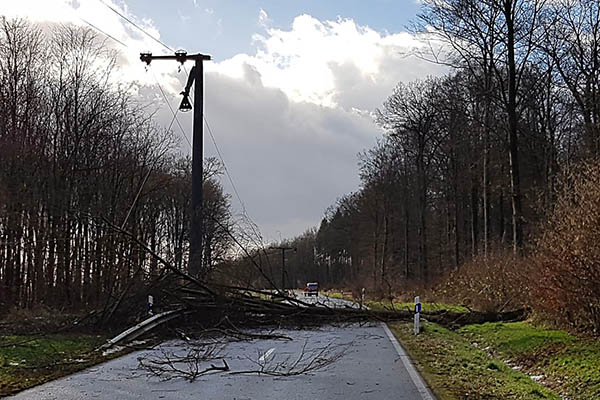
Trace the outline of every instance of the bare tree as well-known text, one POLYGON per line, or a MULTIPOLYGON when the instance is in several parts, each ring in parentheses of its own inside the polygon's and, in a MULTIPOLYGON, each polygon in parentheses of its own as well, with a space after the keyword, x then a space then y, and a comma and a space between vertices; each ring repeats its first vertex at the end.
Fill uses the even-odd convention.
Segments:
POLYGON ((563 84, 571 93, 584 121, 586 152, 596 157, 600 152, 600 4, 593 0, 562 0, 550 3, 550 14, 547 18, 548 29, 543 45, 544 50, 549 54, 553 61, 563 84))
MULTIPOLYGON (((157 125, 149 114, 133 101, 128 91, 115 77, 117 55, 91 30, 69 25, 53 26, 43 30, 28 22, 1 18, 0 24, 0 217, 0 301, 21 306, 45 305, 72 308, 103 307, 103 315, 111 315, 127 293, 151 283, 162 271, 155 258, 149 257, 147 250, 173 260, 182 269, 187 255, 189 202, 189 162, 175 154, 175 141, 172 133, 157 125), (125 230, 148 247, 142 248, 129 238, 116 235, 112 226, 125 230), (110 225, 94 223, 88 216, 106 219, 110 225)), ((226 257, 230 240, 221 227, 230 228, 229 200, 218 180, 218 173, 205 177, 207 217, 218 221, 207 232, 206 264, 213 268, 226 257)), ((209 160, 215 167, 206 171, 218 172, 218 165, 209 160)))
MULTIPOLYGON (((519 160, 519 97, 523 96, 522 89, 522 78, 543 35, 540 20, 545 1, 515 0, 427 0, 425 4, 425 11, 419 16, 423 29, 427 28, 436 38, 450 45, 452 49, 447 60, 457 67, 466 66, 470 71, 483 70, 484 90, 491 90, 492 76, 500 89, 499 93, 506 115, 507 149, 510 171, 513 236, 514 253, 520 252, 523 244, 523 212, 521 190, 521 178, 519 160)), ((487 187, 487 157, 484 166, 484 183, 487 187)), ((486 132, 486 142, 484 154, 487 154, 487 141, 489 137, 486 132)), ((484 219, 487 238, 487 214, 484 219)), ((487 213, 487 200, 483 211, 487 213)))
POLYGON ((390 97, 386 101, 382 110, 378 111, 378 123, 389 132, 390 136, 399 141, 415 170, 417 199, 418 241, 419 270, 426 283, 429 279, 427 255, 427 219, 430 185, 436 156, 443 139, 444 133, 439 127, 439 123, 436 98, 439 82, 433 79, 422 81, 416 81, 409 84, 399 84, 390 97))

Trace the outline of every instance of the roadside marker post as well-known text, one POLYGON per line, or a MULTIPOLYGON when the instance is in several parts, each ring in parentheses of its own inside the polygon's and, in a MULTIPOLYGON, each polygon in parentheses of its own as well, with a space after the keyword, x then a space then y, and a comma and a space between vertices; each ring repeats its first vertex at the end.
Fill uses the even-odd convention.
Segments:
POLYGON ((364 305, 365 299, 365 288, 362 288, 361 291, 361 301, 360 308, 362 309, 364 305))
POLYGON ((148 311, 148 315, 152 316, 153 314, 154 316, 153 310, 154 300, 152 295, 148 295, 147 307, 148 311))
POLYGON ((414 323, 414 335, 418 335, 420 331, 420 314, 422 307, 419 296, 416 296, 414 299, 415 306, 414 323))

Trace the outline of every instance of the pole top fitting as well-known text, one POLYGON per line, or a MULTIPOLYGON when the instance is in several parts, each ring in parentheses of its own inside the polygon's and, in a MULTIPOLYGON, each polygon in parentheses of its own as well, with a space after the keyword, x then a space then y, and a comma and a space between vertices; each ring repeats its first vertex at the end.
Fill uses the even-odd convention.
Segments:
POLYGON ((143 52, 141 53, 140 54, 140 60, 148 65, 150 65, 150 64, 152 60, 152 53, 150 52, 143 52))
POLYGON ((176 60, 182 64, 184 64, 187 58, 187 51, 180 49, 176 51, 175 52, 175 56, 176 60))

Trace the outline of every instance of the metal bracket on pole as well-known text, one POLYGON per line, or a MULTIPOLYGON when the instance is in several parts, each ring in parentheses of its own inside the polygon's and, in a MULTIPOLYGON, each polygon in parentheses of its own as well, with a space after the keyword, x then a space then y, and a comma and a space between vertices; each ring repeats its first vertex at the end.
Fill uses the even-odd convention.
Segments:
POLYGON ((184 97, 180 107, 180 111, 189 111, 192 107, 188 97, 193 82, 194 86, 195 103, 193 121, 192 168, 192 208, 190 228, 190 243, 188 271, 193 277, 198 277, 202 271, 203 236, 204 232, 202 203, 203 193, 203 108, 204 83, 203 72, 203 61, 211 60, 211 56, 204 54, 189 54, 182 50, 178 50, 175 54, 154 56, 150 52, 140 53, 140 60, 148 65, 154 60, 174 60, 182 64, 189 60, 195 61, 195 66, 191 70, 186 87, 182 93, 184 97))

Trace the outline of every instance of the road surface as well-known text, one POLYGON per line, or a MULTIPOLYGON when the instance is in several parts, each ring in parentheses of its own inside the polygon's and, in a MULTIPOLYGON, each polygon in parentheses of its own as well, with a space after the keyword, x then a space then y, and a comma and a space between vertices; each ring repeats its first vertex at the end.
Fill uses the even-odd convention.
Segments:
MULTIPOLYGON (((329 354, 343 352, 343 357, 325 368, 308 374, 286 377, 275 377, 255 374, 241 375, 220 372, 204 375, 191 383, 177 377, 165 382, 152 377, 138 367, 138 357, 159 356, 162 350, 185 355, 190 344, 182 341, 169 341, 154 349, 133 353, 61 379, 36 387, 13 396, 13 400, 36 400, 115 399, 130 400, 149 399, 274 400, 377 399, 434 400, 432 396, 412 366, 409 359, 384 324, 374 323, 369 325, 328 326, 310 330, 281 330, 276 332, 289 336, 294 340, 261 340, 230 342, 222 353, 232 371, 257 370, 256 361, 268 354, 267 363, 268 368, 287 359, 296 359, 305 345, 305 354, 329 346, 329 354)), ((221 366, 220 360, 211 362, 221 366)))
POLYGON ((294 290, 293 292, 296 298, 301 301, 306 303, 319 305, 331 308, 360 308, 360 304, 357 302, 341 299, 326 296, 320 293, 316 296, 312 295, 308 296, 304 294, 304 291, 300 290, 294 290))

